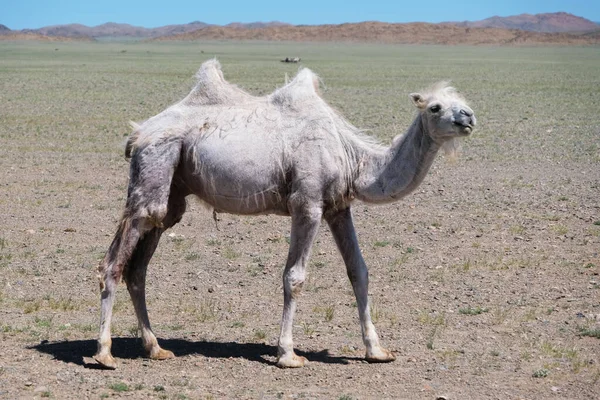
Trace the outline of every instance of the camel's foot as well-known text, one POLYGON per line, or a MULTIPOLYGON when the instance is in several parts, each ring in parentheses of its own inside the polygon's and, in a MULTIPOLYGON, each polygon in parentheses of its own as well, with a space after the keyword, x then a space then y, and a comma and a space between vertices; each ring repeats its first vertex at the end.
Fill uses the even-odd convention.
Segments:
POLYGON ((106 369, 116 369, 117 365, 116 361, 115 360, 110 353, 104 352, 99 352, 93 356, 94 360, 102 367, 106 369))
POLYGON ((163 360, 175 358, 175 356, 173 352, 168 350, 163 349, 159 347, 157 348, 159 349, 151 351, 149 357, 154 360, 163 360))
POLYGON ((366 361, 370 363, 385 363, 394 361, 396 358, 394 354, 390 351, 382 347, 378 347, 370 351, 368 349, 365 357, 366 361))
POLYGON ((292 352, 287 355, 281 356, 279 357, 276 365, 280 368, 299 368, 304 366, 309 362, 305 357, 299 356, 292 352))

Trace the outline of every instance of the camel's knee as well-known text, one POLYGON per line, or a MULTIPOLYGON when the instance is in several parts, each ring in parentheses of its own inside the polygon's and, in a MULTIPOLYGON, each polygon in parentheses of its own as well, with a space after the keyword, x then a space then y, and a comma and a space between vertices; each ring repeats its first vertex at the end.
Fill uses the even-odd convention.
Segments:
POLYGON ((115 283, 119 281, 121 275, 115 276, 114 270, 102 262, 98 267, 98 272, 97 277, 100 291, 103 297, 108 295, 113 292, 115 287, 115 283))
POLYGON ((149 230, 156 227, 159 228, 163 228, 163 222, 166 216, 168 211, 168 207, 166 202, 162 203, 158 202, 151 202, 138 207, 135 213, 135 217, 140 221, 140 227, 144 233, 149 230))
POLYGON ((305 281, 305 273, 302 271, 292 271, 284 278, 284 289, 292 298, 296 298, 302 291, 303 286, 305 281))
POLYGON ((156 190, 152 193, 144 193, 140 190, 134 190, 130 196, 127 207, 128 209, 127 214, 131 215, 132 218, 140 221, 140 228, 143 233, 154 228, 168 229, 180 221, 186 210, 186 204, 185 197, 171 188, 171 190, 156 190))

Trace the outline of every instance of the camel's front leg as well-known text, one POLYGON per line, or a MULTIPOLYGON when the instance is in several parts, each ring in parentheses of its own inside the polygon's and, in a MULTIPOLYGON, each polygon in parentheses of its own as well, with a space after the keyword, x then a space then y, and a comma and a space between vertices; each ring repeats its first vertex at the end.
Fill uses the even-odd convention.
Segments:
POLYGON ((318 231, 322 215, 321 210, 316 208, 306 209, 292 215, 292 223, 289 253, 283 276, 284 298, 284 305, 278 349, 278 355, 277 366, 283 368, 294 368, 304 366, 307 361, 304 357, 294 354, 292 329, 297 300, 302 288, 305 278, 305 271, 314 239, 318 231))
POLYGON ((366 360, 369 362, 390 362, 395 360, 394 354, 381 346, 374 326, 371 320, 368 298, 368 271, 361 253, 359 247, 354 227, 350 207, 327 216, 327 221, 346 265, 348 276, 352 284, 357 302, 362 333, 363 341, 366 347, 366 360))

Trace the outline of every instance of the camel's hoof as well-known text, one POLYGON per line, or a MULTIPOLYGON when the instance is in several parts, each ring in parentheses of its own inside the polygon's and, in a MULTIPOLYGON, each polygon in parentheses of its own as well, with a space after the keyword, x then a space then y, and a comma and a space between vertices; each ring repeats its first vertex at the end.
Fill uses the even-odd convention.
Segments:
POLYGON ((160 348, 159 349, 159 350, 150 354, 150 358, 154 360, 163 360, 175 358, 174 352, 160 348))
POLYGON ((366 361, 370 363, 384 363, 393 362, 396 358, 394 354, 390 351, 383 348, 381 348, 371 354, 367 353, 365 357, 366 361))
POLYGON ((110 353, 106 353, 102 354, 101 353, 97 353, 97 354, 93 356, 94 359, 102 368, 114 370, 117 366, 117 364, 115 360, 110 353))
POLYGON ((292 353, 292 355, 287 357, 280 357, 277 362, 277 367, 282 368, 298 368, 303 367, 309 362, 306 358, 292 353))

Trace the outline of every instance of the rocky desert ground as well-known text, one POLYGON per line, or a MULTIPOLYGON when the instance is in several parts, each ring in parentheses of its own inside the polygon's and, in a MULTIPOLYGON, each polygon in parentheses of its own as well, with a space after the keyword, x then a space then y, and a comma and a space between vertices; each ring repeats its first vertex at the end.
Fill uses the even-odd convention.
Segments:
POLYGON ((518 48, 233 42, 166 43, 44 43, 4 42, 0 44, 0 207, 3 218, 0 234, 0 398, 304 399, 592 399, 600 394, 600 100, 597 47, 518 48), (275 216, 246 217, 222 214, 216 225, 211 212, 192 198, 182 221, 164 235, 148 270, 148 301, 151 322, 161 344, 178 356, 162 362, 147 359, 141 348, 136 321, 124 284, 119 287, 113 325, 113 353, 119 365, 115 371, 98 369, 93 360, 99 321, 99 297, 96 267, 110 243, 125 202, 129 166, 122 153, 129 120, 142 121, 182 98, 193 84, 193 74, 204 60, 217 56, 227 79, 254 94, 263 95, 282 85, 286 73, 293 77, 299 66, 278 62, 287 56, 302 56, 302 63, 322 76, 322 96, 353 123, 386 142, 407 127, 415 114, 407 95, 442 79, 451 79, 478 115, 478 128, 464 141, 457 159, 439 156, 424 183, 404 200, 385 206, 354 205, 355 221, 363 254, 370 270, 370 307, 383 344, 397 354, 395 363, 366 364, 355 303, 341 258, 326 225, 322 226, 310 262, 308 279, 298 305, 294 330, 296 350, 311 361, 305 368, 284 370, 274 366, 283 298, 281 276, 288 245, 290 220, 275 216))

